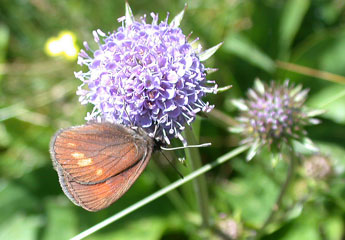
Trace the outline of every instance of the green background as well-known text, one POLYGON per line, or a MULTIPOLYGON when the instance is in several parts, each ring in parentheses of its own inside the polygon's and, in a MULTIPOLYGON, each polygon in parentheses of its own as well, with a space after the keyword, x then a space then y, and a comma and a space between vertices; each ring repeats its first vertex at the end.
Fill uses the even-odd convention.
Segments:
MULTIPOLYGON (((69 61, 61 57, 49 57, 44 52, 44 45, 49 38, 56 36, 63 30, 72 31, 77 37, 78 45, 82 48, 82 41, 92 42, 92 30, 99 28, 106 32, 116 29, 119 25, 117 18, 125 15, 124 1, 96 0, 92 1, 62 0, 1 0, 0 8, 0 239, 68 239, 179 178, 176 173, 159 154, 126 195, 108 209, 95 213, 90 213, 74 205, 63 195, 48 152, 50 138, 58 128, 83 124, 87 108, 79 104, 75 91, 80 83, 72 72, 81 70, 75 61, 69 61)), ((210 74, 208 79, 215 79, 220 87, 232 84, 232 89, 206 98, 220 111, 232 117, 237 115, 229 100, 243 97, 257 76, 264 81, 289 79, 310 89, 308 106, 328 110, 321 118, 322 124, 307 128, 309 136, 329 159, 333 169, 332 177, 322 180, 316 180, 305 177, 303 163, 299 165, 295 180, 284 199, 282 211, 261 239, 344 239, 345 209, 345 94, 345 2, 340 0, 194 0, 189 2, 181 27, 186 35, 193 31, 192 38, 199 37, 204 50, 224 41, 224 45, 206 62, 206 66, 218 68, 218 72, 210 74), (300 73, 295 69, 287 70, 275 61, 291 63, 337 74, 343 83, 332 82, 318 72, 312 74, 300 73)), ((177 191, 155 201, 91 236, 87 239, 199 239, 203 237, 210 239, 222 239, 216 230, 223 217, 235 219, 242 230, 240 238, 245 239, 261 226, 275 201, 286 171, 286 163, 282 161, 273 166, 268 153, 264 151, 248 164, 242 155, 206 174, 213 228, 206 230, 199 228, 201 222, 192 185, 187 183, 177 191)), ((209 163, 238 145, 238 137, 226 131, 227 127, 210 117, 201 119, 200 142, 212 142, 212 147, 200 149, 203 163, 209 163)), ((172 17, 183 9, 185 1, 142 0, 129 2, 135 16, 158 12, 162 21, 169 11, 172 17)), ((168 154, 184 175, 191 170, 174 160, 184 152, 168 154)))

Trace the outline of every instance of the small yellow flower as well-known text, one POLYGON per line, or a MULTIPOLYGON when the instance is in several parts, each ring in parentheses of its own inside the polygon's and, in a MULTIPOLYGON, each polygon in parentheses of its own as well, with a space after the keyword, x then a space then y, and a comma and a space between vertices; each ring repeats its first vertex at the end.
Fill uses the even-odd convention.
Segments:
POLYGON ((79 50, 76 44, 76 39, 75 34, 69 31, 63 31, 59 33, 58 37, 52 37, 47 40, 45 46, 45 51, 48 56, 62 56, 67 59, 70 60, 74 60, 77 58, 79 50))

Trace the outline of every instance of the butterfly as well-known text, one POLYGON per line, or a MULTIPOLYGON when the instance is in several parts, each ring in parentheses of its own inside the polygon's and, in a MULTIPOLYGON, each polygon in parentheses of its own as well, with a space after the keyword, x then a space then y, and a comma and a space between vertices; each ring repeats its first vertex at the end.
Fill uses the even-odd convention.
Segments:
POLYGON ((152 154, 161 144, 152 138, 141 128, 134 128, 126 126, 120 124, 91 122, 87 124, 60 130, 53 136, 50 145, 50 152, 54 168, 58 174, 60 184, 65 195, 75 204, 89 211, 98 211, 107 207, 113 203, 126 193, 146 167, 152 154))

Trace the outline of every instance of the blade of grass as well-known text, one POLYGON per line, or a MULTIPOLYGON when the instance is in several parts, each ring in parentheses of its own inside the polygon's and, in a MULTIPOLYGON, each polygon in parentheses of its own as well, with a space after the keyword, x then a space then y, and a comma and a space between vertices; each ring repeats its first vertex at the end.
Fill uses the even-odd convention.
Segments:
POLYGON ((211 163, 207 164, 183 178, 176 181, 162 189, 156 192, 134 204, 118 213, 110 217, 79 234, 72 238, 71 240, 79 240, 84 238, 101 229, 123 217, 131 213, 145 205, 173 190, 187 182, 188 182, 201 175, 209 171, 215 167, 231 159, 247 150, 249 147, 248 145, 244 145, 237 148, 218 158, 211 163))
POLYGON ((317 78, 337 83, 345 84, 345 77, 331 73, 314 69, 307 67, 291 63, 281 61, 277 60, 276 63, 277 67, 286 70, 290 71, 317 78))
POLYGON ((36 95, 25 100, 19 102, 10 106, 0 109, 0 121, 6 120, 10 118, 16 117, 26 113, 30 113, 30 110, 44 106, 61 98, 65 96, 74 90, 74 83, 69 80, 66 80, 53 87, 48 91, 43 92, 36 95), (26 106, 29 104, 35 107, 26 106))
POLYGON ((280 49, 280 55, 282 59, 287 59, 289 54, 289 49, 302 23, 303 19, 307 12, 309 8, 310 4, 310 0, 288 0, 285 5, 282 15, 280 25, 279 41, 280 49))
POLYGON ((223 49, 231 53, 260 68, 272 74, 275 70, 275 66, 274 61, 246 37, 238 33, 231 33, 225 38, 223 49))
POLYGON ((330 98, 328 98, 321 106, 320 104, 320 108, 324 108, 328 105, 339 99, 344 97, 345 95, 345 90, 344 90, 339 93, 330 98))

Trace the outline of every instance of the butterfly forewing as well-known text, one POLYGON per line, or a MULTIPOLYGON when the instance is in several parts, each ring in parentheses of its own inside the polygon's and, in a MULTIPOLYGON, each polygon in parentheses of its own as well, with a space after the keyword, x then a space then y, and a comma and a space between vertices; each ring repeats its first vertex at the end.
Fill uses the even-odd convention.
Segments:
POLYGON ((54 166, 58 173, 60 184, 64 192, 71 201, 89 211, 97 211, 108 206, 119 198, 128 190, 138 177, 146 166, 151 156, 155 142, 145 133, 136 131, 128 127, 116 124, 104 123, 92 123, 86 125, 74 127, 60 131, 53 137, 51 144, 51 154, 54 166))
POLYGON ((58 132, 53 139, 51 149, 57 164, 75 181, 81 183, 98 183, 119 173, 130 167, 142 159, 147 146, 141 142, 149 140, 139 136, 131 129, 117 124, 101 123, 94 123, 86 125, 74 127, 64 130, 58 132))

